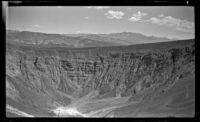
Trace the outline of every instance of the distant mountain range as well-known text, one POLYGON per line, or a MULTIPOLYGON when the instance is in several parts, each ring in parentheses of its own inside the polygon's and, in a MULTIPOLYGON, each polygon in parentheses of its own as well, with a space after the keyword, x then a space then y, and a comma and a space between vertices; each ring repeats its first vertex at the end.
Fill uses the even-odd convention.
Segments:
POLYGON ((101 34, 49 34, 38 32, 23 31, 7 30, 6 33, 6 41, 18 42, 26 44, 52 45, 56 45, 70 47, 78 48, 79 47, 96 47, 111 46, 130 45, 136 44, 151 43, 159 42, 172 41, 176 39, 171 39, 163 37, 147 36, 138 33, 126 32, 119 33, 101 34))

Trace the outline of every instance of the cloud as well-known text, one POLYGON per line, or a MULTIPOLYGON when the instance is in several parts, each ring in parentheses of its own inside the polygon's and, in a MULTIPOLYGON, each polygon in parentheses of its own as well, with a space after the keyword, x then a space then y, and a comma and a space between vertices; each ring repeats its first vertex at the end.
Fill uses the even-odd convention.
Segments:
POLYGON ((30 26, 33 28, 41 28, 43 27, 37 24, 30 26))
POLYGON ((148 21, 147 19, 146 22, 150 22, 154 24, 158 24, 161 23, 161 20, 155 17, 151 17, 148 21))
POLYGON ((132 15, 129 19, 129 21, 136 22, 137 21, 141 21, 142 18, 148 15, 146 14, 148 13, 144 13, 139 11, 137 13, 132 15))
POLYGON ((193 32, 193 30, 184 28, 178 27, 176 27, 176 30, 188 32, 193 32))
POLYGON ((100 10, 107 9, 111 8, 107 6, 89 6, 85 8, 100 10))
POLYGON ((148 20, 145 20, 145 22, 149 22, 153 24, 157 24, 162 26, 166 26, 173 27, 177 30, 181 31, 192 32, 194 31, 194 23, 186 20, 182 20, 178 18, 176 18, 169 16, 164 17, 164 16, 161 18, 152 17, 148 20))
POLYGON ((175 18, 171 16, 164 16, 164 14, 161 14, 156 17, 152 17, 148 19, 143 19, 143 17, 147 16, 147 13, 143 13, 139 11, 137 13, 132 15, 129 19, 129 21, 136 22, 141 22, 155 24, 162 26, 165 26, 174 28, 179 31, 190 32, 194 33, 194 22, 191 22, 187 20, 183 20, 178 18, 175 18))
POLYGON ((108 19, 122 19, 122 18, 125 14, 121 11, 117 11, 109 10, 108 12, 104 14, 108 19))

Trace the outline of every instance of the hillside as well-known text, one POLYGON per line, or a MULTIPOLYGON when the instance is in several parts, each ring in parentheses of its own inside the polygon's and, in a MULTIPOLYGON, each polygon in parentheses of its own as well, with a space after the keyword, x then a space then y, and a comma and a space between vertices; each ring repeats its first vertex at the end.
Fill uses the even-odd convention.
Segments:
POLYGON ((63 34, 65 35, 57 34, 48 34, 39 32, 21 31, 7 30, 6 33, 6 41, 10 41, 20 43, 36 45, 52 46, 62 46, 74 48, 91 47, 96 47, 115 46, 130 45, 134 44, 151 43, 155 42, 172 41, 172 40, 165 38, 155 37, 151 36, 146 36, 141 34, 126 32, 119 33, 103 34, 63 34))
MULTIPOLYGON (((121 46, 78 48, 69 48, 57 45, 48 46, 42 45, 35 45, 23 43, 18 43, 11 41, 6 41, 6 100, 8 116, 13 116, 8 112, 14 113, 12 107, 18 109, 14 112, 22 116, 30 116, 50 117, 54 116, 65 117, 106 117, 121 116, 125 117, 150 116, 149 111, 154 117, 163 116, 194 116, 194 91, 195 69, 195 39, 185 40, 166 42, 121 46), (181 86, 175 84, 180 84, 184 82, 181 86), (125 109, 126 107, 135 109, 125 109)), ((48 36, 41 38, 52 38, 48 36)))
POLYGON ((128 45, 132 44, 136 44, 151 43, 159 42, 172 41, 172 39, 165 38, 163 37, 147 36, 139 33, 125 32, 120 32, 122 33, 118 33, 102 34, 88 34, 80 36, 81 37, 86 38, 90 38, 96 40, 100 40, 102 39, 108 42, 116 42, 128 45))

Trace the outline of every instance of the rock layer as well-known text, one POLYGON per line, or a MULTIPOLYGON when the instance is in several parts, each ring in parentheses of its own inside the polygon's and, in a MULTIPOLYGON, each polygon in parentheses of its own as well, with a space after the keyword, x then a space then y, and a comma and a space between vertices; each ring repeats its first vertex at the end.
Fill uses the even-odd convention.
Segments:
POLYGON ((183 40, 185 41, 168 42, 168 44, 164 43, 160 43, 141 45, 119 47, 91 48, 70 49, 55 47, 44 48, 39 46, 21 45, 9 43, 6 44, 6 96, 17 102, 23 102, 26 104, 44 108, 50 108, 62 105, 66 105, 70 104, 71 100, 78 99, 86 95, 95 90, 99 91, 99 96, 109 97, 110 96, 121 96, 119 97, 133 96, 152 87, 161 85, 170 86, 178 80, 193 74, 195 73, 195 53, 194 40, 183 40))

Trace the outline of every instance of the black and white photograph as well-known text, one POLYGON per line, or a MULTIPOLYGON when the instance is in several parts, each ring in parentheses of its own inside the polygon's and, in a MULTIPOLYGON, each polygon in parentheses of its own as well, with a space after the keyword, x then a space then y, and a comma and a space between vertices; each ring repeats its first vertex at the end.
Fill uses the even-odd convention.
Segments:
POLYGON ((5 33, 6 37, 5 44, 5 66, 5 94, 6 118, 46 118, 44 117, 53 118, 150 118, 195 117, 195 17, 194 6, 63 6, 7 6, 4 8, 5 12, 5 24, 6 28, 5 33))

